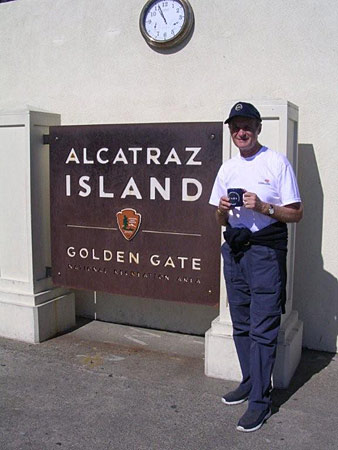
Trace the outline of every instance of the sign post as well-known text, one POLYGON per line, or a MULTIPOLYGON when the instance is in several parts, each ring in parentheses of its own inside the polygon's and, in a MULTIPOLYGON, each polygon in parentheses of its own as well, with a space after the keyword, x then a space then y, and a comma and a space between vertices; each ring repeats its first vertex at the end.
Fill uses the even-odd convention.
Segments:
POLYGON ((48 133, 49 126, 60 124, 60 115, 23 108, 24 109, 3 111, 0 115, 0 244, 0 336, 35 343, 43 341, 72 328, 75 324, 75 295, 65 288, 53 286, 49 273, 51 263, 50 254, 49 193, 49 152, 43 141, 43 136, 48 133))

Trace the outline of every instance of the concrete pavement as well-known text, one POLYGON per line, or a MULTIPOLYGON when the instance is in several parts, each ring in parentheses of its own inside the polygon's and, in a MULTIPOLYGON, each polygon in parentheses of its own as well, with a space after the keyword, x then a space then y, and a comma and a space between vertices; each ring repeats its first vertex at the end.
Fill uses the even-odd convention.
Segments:
POLYGON ((0 338, 0 385, 1 389, 0 426, 0 450, 49 449, 104 450, 258 450, 290 449, 295 450, 338 449, 336 434, 338 423, 338 360, 335 354, 304 350, 301 363, 288 389, 273 392, 273 415, 259 431, 252 433, 241 433, 236 430, 237 422, 247 405, 227 406, 221 402, 221 395, 235 387, 237 383, 209 378, 204 375, 204 338, 92 321, 81 321, 75 330, 40 344, 34 345, 0 338))

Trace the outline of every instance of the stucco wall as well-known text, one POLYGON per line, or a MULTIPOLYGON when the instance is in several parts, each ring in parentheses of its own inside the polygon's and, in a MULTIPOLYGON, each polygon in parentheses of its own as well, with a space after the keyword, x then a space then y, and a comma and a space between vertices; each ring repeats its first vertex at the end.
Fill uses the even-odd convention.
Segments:
POLYGON ((145 0, 20 0, 0 5, 0 109, 29 105, 62 114, 62 124, 222 120, 227 113, 223 106, 229 99, 252 98, 285 98, 300 107, 299 140, 299 182, 305 205, 305 215, 297 230, 294 306, 304 323, 304 346, 329 351, 337 351, 338 318, 337 261, 337 193, 338 91, 338 49, 338 5, 336 0, 329 0, 324 3, 319 0, 277 1, 263 0, 190 0, 195 12, 196 25, 190 42, 177 53, 163 54, 151 50, 143 40, 138 27, 139 14, 145 0))

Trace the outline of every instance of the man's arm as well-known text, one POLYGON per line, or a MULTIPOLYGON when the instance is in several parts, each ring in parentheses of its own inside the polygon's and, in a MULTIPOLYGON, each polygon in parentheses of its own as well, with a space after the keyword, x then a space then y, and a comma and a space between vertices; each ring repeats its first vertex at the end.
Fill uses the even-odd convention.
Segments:
POLYGON ((217 223, 221 226, 226 226, 228 222, 228 213, 223 213, 218 207, 216 210, 216 219, 217 223))
POLYGON ((263 207, 263 214, 269 215, 269 216, 281 222, 288 223, 298 223, 302 219, 303 215, 303 205, 300 203, 295 203, 283 206, 274 205, 274 214, 270 215, 268 213, 270 205, 266 203, 263 207))
POLYGON ((244 207, 248 208, 273 218, 281 222, 288 223, 297 223, 302 219, 303 215, 303 207, 302 203, 293 203, 288 205, 282 206, 273 205, 274 209, 274 214, 270 215, 269 212, 270 204, 262 201, 259 198, 255 193, 245 192, 243 197, 244 201, 244 207))

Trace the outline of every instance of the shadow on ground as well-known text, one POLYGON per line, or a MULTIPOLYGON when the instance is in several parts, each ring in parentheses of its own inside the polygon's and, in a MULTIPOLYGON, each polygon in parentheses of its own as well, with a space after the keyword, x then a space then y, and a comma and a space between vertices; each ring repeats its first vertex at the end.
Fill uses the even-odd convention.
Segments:
POLYGON ((273 405, 272 410, 273 414, 278 412, 280 407, 285 403, 304 385, 315 375, 327 367, 336 355, 335 353, 327 353, 304 349, 303 350, 301 360, 288 388, 286 389, 274 389, 272 393, 272 401, 273 405))

